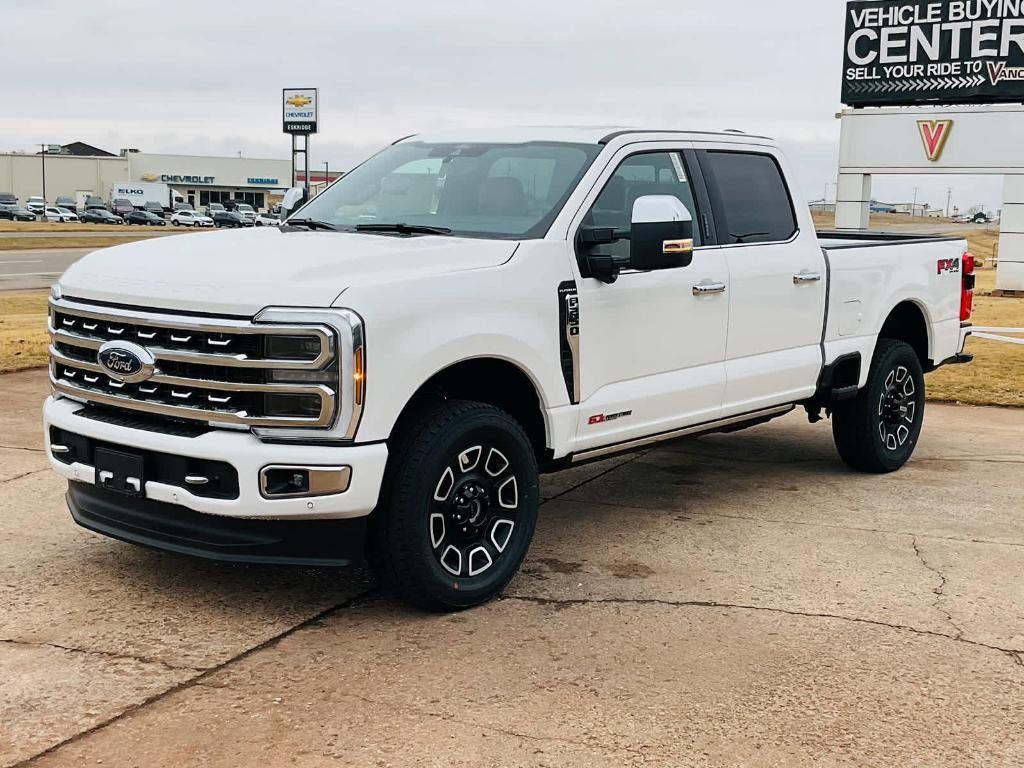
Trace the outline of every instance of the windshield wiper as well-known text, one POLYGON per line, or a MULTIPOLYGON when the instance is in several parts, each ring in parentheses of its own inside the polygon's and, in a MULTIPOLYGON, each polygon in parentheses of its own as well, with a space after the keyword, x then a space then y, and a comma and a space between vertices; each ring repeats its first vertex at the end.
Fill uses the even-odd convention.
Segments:
POLYGON ((450 234, 452 230, 448 228, 423 225, 413 225, 402 223, 373 223, 371 224, 360 224, 356 225, 355 229, 360 232, 367 232, 396 233, 404 235, 422 234, 433 235, 446 235, 450 234))
POLYGON ((292 219, 284 221, 281 227, 303 227, 314 230, 323 229, 321 230, 338 231, 337 226, 328 222, 310 219, 292 219))

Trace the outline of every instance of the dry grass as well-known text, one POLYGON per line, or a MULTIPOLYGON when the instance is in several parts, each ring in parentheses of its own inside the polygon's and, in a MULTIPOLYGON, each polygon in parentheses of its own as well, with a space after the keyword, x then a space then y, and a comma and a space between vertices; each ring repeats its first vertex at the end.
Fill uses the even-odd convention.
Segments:
MULTIPOLYGON (((972 364, 941 369, 928 377, 929 397, 934 400, 979 405, 994 405, 1024 407, 1024 346, 973 338, 968 341, 967 351, 977 356, 972 364)), ((995 286, 995 269, 985 268, 978 271, 978 289, 975 300, 974 325, 982 327, 1001 327, 1024 328, 1024 299, 993 297, 991 293, 995 286)))
POLYGON ((0 293, 0 372, 8 372, 45 365, 47 360, 48 338, 46 330, 48 291, 20 291, 0 293))
POLYGON ((0 220, 0 232, 45 232, 54 233, 90 231, 105 231, 123 229, 126 227, 113 225, 82 223, 64 223, 37 221, 33 222, 17 222, 6 220, 0 220))

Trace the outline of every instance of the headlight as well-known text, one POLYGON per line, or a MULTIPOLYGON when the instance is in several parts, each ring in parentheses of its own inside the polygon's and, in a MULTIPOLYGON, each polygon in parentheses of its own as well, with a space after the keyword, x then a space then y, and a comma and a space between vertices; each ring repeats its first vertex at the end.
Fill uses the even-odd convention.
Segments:
MULTIPOLYGON (((257 428, 252 431, 261 438, 279 441, 349 441, 355 438, 362 412, 366 384, 364 330, 363 321, 355 311, 343 309, 309 310, 268 307, 255 317, 255 323, 315 324, 329 327, 334 333, 335 354, 333 363, 320 370, 273 369, 267 373, 269 383, 304 385, 320 385, 336 392, 335 421, 329 429, 257 428)), ((282 361, 314 360, 321 351, 318 339, 308 336, 271 334, 265 337, 265 358, 282 361)), ((319 410, 317 399, 294 394, 265 394, 264 406, 269 414, 300 415, 319 410)))

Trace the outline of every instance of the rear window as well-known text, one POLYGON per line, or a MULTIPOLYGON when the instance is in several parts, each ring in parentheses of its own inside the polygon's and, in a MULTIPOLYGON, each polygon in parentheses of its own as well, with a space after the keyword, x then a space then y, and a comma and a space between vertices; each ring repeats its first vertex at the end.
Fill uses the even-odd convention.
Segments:
POLYGON ((787 241, 798 231, 791 198, 780 168, 774 158, 768 155, 750 153, 709 151, 706 156, 713 186, 717 189, 723 221, 718 223, 720 241, 726 244, 743 244, 787 241))

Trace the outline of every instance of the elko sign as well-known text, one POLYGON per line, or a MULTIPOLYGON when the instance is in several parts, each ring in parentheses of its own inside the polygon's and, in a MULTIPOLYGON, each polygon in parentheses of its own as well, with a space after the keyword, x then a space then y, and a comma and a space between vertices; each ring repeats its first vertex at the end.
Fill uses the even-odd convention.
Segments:
POLYGON ((924 102, 987 104, 1005 102, 1024 103, 1024 0, 852 0, 847 6, 843 91, 843 102, 850 106, 918 105, 924 102))

